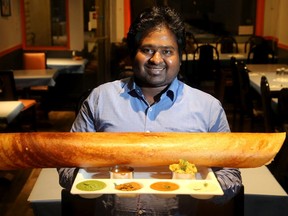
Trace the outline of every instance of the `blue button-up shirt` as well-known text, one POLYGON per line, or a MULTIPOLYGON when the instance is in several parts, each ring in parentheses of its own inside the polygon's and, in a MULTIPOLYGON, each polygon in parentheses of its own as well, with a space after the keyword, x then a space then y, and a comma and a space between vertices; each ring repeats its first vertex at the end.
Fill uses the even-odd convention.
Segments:
POLYGON ((140 88, 130 79, 120 81, 116 81, 111 83, 107 83, 93 90, 91 94, 84 104, 72 128, 72 131, 88 131, 93 132, 97 131, 104 132, 144 132, 146 131, 153 132, 230 132, 225 113, 219 101, 210 95, 196 89, 192 88, 176 79, 172 83, 166 92, 162 94, 159 101, 150 106, 146 100, 140 88))
MULTIPOLYGON (((93 90, 89 96, 84 102, 76 118, 71 130, 73 132, 172 132, 229 132, 230 130, 226 115, 219 101, 210 95, 187 85, 180 81, 176 78, 165 92, 161 95, 160 99, 151 105, 146 101, 140 87, 136 85, 132 78, 120 80, 103 84, 93 90)), ((116 197, 115 204, 120 203, 117 208, 119 212, 126 211, 132 212, 143 211, 150 212, 159 211, 159 206, 169 212, 177 207, 177 201, 172 199, 170 202, 162 200, 154 196, 142 195, 137 200, 137 205, 140 209, 133 211, 134 201, 130 200, 126 202, 116 197)), ((224 193, 220 200, 225 200, 229 199, 235 195, 241 186, 241 177, 238 169, 224 168, 214 168, 215 173, 224 193)), ((64 187, 69 189, 72 185, 77 169, 63 168, 58 170, 60 178, 60 184, 64 187)))

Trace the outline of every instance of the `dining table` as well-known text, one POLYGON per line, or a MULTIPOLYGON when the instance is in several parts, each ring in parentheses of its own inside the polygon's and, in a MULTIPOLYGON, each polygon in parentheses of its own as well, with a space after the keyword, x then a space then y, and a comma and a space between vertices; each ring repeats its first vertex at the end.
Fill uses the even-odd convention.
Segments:
POLYGON ((270 90, 273 94, 278 92, 283 88, 288 88, 288 65, 284 64, 246 64, 247 68, 249 71, 248 75, 249 75, 250 84, 261 96, 261 77, 265 75, 267 79, 269 84, 270 90))
POLYGON ((86 64, 88 63, 88 60, 84 58, 47 58, 47 66, 48 68, 57 69, 63 71, 65 70, 66 73, 84 73, 86 64))
MULTIPOLYGON (((288 198, 287 194, 265 165, 260 167, 252 168, 244 168, 240 169, 244 188, 244 216, 270 216, 272 215, 283 216, 288 214, 288 198)), ((63 189, 59 184, 59 179, 57 171, 55 168, 43 168, 40 173, 28 198, 33 210, 36 215, 54 216, 61 215, 61 193, 63 189)))
POLYGON ((0 101, 0 123, 3 124, 8 124, 14 120, 18 115, 20 113, 24 106, 22 102, 18 101, 0 101))
MULTIPOLYGON (((222 61, 230 61, 231 57, 235 57, 238 60, 242 61, 246 61, 248 56, 248 54, 246 53, 219 53, 219 60, 222 61)), ((183 54, 182 57, 182 61, 187 61, 185 60, 192 61, 194 60, 194 54, 190 53, 188 54, 183 54)), ((199 55, 197 54, 195 54, 195 60, 197 60, 199 59, 199 55)), ((214 55, 214 59, 216 59, 216 55, 214 55)))
POLYGON ((13 70, 16 88, 18 89, 22 89, 27 88, 34 86, 54 86, 55 84, 55 78, 56 78, 58 74, 58 70, 56 69, 25 69, 21 70, 13 70))

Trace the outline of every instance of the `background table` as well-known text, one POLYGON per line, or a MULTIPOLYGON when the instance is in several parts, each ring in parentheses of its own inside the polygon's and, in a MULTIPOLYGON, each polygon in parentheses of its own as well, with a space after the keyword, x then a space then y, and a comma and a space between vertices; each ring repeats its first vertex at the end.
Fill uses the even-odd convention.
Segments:
POLYGON ((61 69, 61 71, 65 71, 64 70, 68 73, 84 73, 85 69, 85 65, 87 64, 88 60, 86 59, 82 59, 64 58, 47 58, 47 66, 48 68, 57 69, 61 69))
POLYGON ((55 79, 58 73, 58 70, 56 69, 41 69, 39 70, 15 70, 13 71, 16 87, 17 88, 21 89, 22 88, 27 88, 33 86, 54 86, 55 84, 55 79))
MULTIPOLYGON (((278 183, 273 176, 265 166, 261 167, 248 169, 240 169, 245 189, 245 202, 244 206, 245 216, 269 216, 274 215, 281 216, 288 215, 288 197, 286 193, 278 183)), ((61 191, 62 189, 59 185, 59 178, 56 169, 52 169, 42 169, 40 174, 28 199, 34 209, 35 215, 56 216, 61 215, 61 191)))
POLYGON ((287 194, 272 175, 268 169, 264 166, 259 168, 253 168, 241 169, 242 180, 245 188, 244 210, 245 216, 273 216, 271 215, 283 216, 288 215, 288 198, 287 194))
POLYGON ((270 89, 272 92, 276 92, 281 90, 281 88, 288 87, 288 75, 282 75, 276 74, 276 70, 280 68, 288 68, 288 65, 282 64, 247 64, 247 67, 250 72, 248 74, 249 76, 250 84, 260 95, 261 93, 261 78, 262 76, 266 76, 269 83, 270 89))
POLYGON ((4 122, 2 123, 8 124, 14 120, 21 111, 24 106, 21 101, 0 101, 0 123, 4 122))

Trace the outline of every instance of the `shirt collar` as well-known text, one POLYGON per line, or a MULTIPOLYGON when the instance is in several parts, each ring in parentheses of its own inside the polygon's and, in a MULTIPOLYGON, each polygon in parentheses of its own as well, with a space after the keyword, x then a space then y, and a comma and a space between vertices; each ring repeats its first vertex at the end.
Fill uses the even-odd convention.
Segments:
MULTIPOLYGON (((142 92, 141 88, 137 85, 132 77, 126 84, 124 87, 125 91, 129 93, 130 95, 134 95, 136 94, 141 97, 142 97, 142 92)), ((161 97, 165 94, 173 101, 176 99, 177 91, 179 87, 179 81, 177 77, 172 81, 172 82, 167 90, 161 97)))

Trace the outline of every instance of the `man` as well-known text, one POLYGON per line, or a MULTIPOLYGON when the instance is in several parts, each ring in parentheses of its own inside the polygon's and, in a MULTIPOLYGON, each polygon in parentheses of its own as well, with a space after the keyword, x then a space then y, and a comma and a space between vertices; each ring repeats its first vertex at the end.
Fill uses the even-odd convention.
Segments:
MULTIPOLYGON (((133 71, 133 77, 104 84, 94 89, 83 105, 70 131, 93 132, 230 132, 225 113, 219 101, 210 95, 190 87, 177 79, 181 64, 182 51, 185 47, 185 31, 183 21, 175 11, 167 7, 154 7, 146 10, 138 16, 131 26, 128 34, 127 41, 131 55, 133 71)), ((178 207, 179 203, 178 197, 167 199, 160 198, 153 195, 140 195, 136 198, 126 198, 112 197, 113 215, 179 215, 178 207)), ((241 178, 240 173, 237 169, 219 168, 213 168, 224 192, 224 196, 213 201, 223 201, 231 199, 238 191, 241 186, 241 178)), ((78 169, 59 168, 60 184, 65 188, 70 189, 78 169)))

